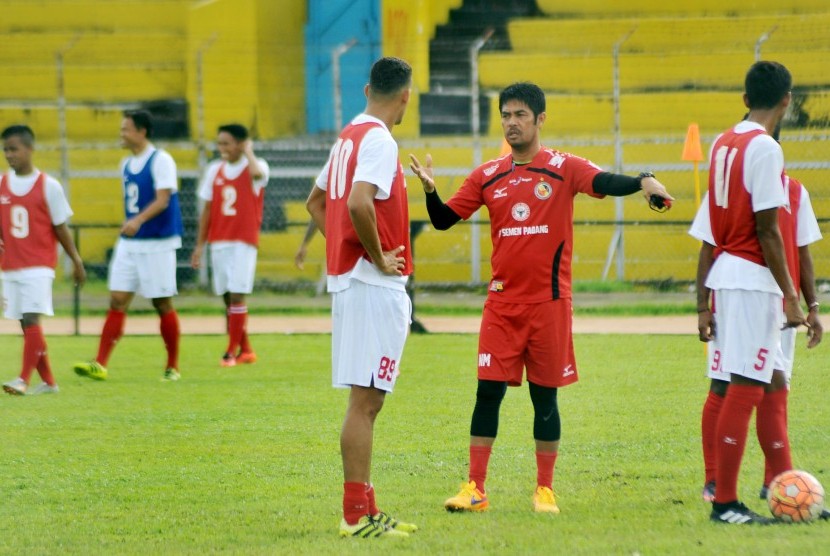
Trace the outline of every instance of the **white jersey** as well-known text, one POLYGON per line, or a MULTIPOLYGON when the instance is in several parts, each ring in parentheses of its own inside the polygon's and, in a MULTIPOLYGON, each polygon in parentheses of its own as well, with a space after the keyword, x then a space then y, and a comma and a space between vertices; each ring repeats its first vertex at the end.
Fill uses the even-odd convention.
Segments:
MULTIPOLYGON (((221 159, 212 161, 208 166, 200 183, 198 191, 199 198, 206 201, 213 201, 213 185, 219 168, 224 164, 224 174, 227 178, 232 180, 237 178, 249 165, 247 157, 243 156, 237 161, 232 163, 221 159)), ((261 189, 267 186, 270 175, 270 168, 267 162, 261 158, 257 158, 257 162, 263 177, 253 181, 254 194, 258 194, 261 189)))

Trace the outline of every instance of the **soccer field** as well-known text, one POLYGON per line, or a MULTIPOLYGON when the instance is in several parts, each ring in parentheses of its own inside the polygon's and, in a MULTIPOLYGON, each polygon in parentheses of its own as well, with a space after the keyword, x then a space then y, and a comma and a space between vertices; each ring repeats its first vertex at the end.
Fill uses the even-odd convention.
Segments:
MULTIPOLYGON (((582 381, 560 392, 563 438, 554 484, 563 513, 558 516, 532 514, 530 500, 535 478, 531 407, 526 388, 510 389, 502 407, 502 420, 488 479, 491 510, 483 514, 447 514, 441 505, 466 477, 468 430, 475 389, 476 335, 423 335, 409 338, 397 387, 377 421, 372 474, 381 508, 422 528, 407 540, 338 539, 342 485, 338 438, 347 392, 330 388, 329 335, 263 335, 252 337, 261 362, 226 370, 217 366, 224 339, 213 336, 185 336, 182 341, 182 382, 160 383, 164 350, 158 337, 125 337, 111 360, 109 382, 98 383, 73 376, 70 363, 93 352, 97 338, 49 337, 50 354, 62 392, 55 396, 0 398, 2 501, 0 505, 0 554, 176 554, 199 553, 281 554, 400 552, 419 554, 695 554, 818 554, 830 547, 830 523, 762 528, 717 526, 708 522, 708 506, 699 499, 703 478, 699 441, 699 417, 707 386, 703 373, 703 348, 693 336, 579 335, 575 340, 582 381)), ((830 414, 825 395, 830 389, 825 345, 808 353, 800 336, 790 408, 790 427, 795 466, 808 470, 830 488, 830 414)), ((762 456, 755 440, 749 442, 739 489, 750 508, 766 511, 756 494, 762 478, 762 456)), ((1 336, 0 349, 6 362, 4 380, 16 374, 22 341, 19 336, 1 336)))

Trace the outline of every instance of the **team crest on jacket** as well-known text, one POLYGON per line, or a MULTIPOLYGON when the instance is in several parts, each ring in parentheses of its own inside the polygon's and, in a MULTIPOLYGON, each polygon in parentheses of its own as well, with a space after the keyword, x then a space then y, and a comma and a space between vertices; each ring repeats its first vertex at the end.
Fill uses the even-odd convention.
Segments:
POLYGON ((530 212, 530 208, 527 204, 519 202, 512 206, 511 213, 513 218, 517 221, 523 221, 529 219, 530 212))
POLYGON ((534 192, 536 197, 541 200, 544 200, 550 197, 552 193, 552 189, 551 185, 544 181, 541 181, 535 185, 534 192))

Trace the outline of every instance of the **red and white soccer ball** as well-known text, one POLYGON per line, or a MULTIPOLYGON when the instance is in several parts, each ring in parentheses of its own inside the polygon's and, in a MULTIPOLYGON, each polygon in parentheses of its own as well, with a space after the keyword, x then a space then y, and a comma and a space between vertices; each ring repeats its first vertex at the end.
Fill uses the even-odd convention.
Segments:
POLYGON ((768 503, 773 516, 780 521, 791 523, 800 522, 808 522, 818 517, 824 508, 824 488, 814 476, 802 470, 790 470, 780 474, 773 479, 769 486, 768 503))

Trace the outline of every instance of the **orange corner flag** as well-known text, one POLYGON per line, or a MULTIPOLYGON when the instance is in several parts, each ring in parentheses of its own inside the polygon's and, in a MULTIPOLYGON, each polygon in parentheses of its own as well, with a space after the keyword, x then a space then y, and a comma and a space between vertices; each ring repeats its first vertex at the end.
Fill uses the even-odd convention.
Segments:
POLYGON ((683 148, 681 159, 684 161, 700 162, 704 160, 700 140, 700 135, 699 128, 697 123, 692 123, 689 126, 683 148))

